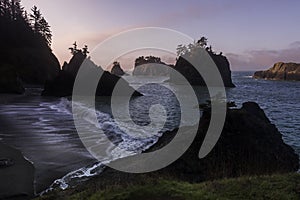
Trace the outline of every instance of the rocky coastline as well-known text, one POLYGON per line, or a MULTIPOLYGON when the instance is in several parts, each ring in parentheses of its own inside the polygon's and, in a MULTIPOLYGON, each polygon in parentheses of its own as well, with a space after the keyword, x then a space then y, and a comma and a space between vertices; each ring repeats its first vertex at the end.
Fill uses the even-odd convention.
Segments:
MULTIPOLYGON (((47 199, 47 197, 56 198, 80 193, 91 190, 95 191, 118 185, 124 187, 151 179, 152 180, 166 179, 178 182, 183 181, 191 183, 198 183, 225 178, 234 178, 246 176, 254 176, 280 174, 295 172, 299 169, 299 158, 291 147, 285 144, 282 139, 282 136, 276 127, 272 124, 258 104, 251 102, 247 102, 239 109, 229 109, 223 131, 218 142, 210 154, 203 159, 198 159, 198 153, 210 121, 210 111, 206 110, 201 118, 199 128, 195 140, 186 152, 177 161, 165 168, 158 171, 145 174, 131 174, 120 172, 110 168, 106 168, 101 174, 88 181, 81 184, 77 188, 72 188, 66 191, 55 191, 46 195, 43 199, 47 199)), ((155 145, 150 148, 146 152, 154 151, 161 148, 170 142, 176 134, 177 130, 164 133, 164 134, 155 145)), ((190 127, 185 127, 184 131, 188 133, 190 127)))
POLYGON ((274 80, 293 81, 300 81, 300 64, 294 63, 289 63, 277 62, 279 63, 275 63, 273 67, 267 70, 263 71, 258 71, 254 73, 253 78, 259 79, 274 80))

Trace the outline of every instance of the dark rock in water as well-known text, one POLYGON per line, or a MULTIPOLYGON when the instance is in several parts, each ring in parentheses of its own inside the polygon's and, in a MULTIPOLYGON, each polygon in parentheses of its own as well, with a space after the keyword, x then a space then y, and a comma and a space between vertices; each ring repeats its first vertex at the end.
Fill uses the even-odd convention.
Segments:
POLYGON ((26 91, 25 90, 19 77, 14 69, 14 67, 10 65, 6 64, 1 64, 0 67, 0 93, 9 93, 18 94, 22 94, 26 91))
POLYGON ((258 71, 254 74, 253 78, 261 79, 276 80, 298 81, 300 81, 300 64, 292 63, 286 63, 280 62, 275 64, 273 64, 275 65, 271 68, 265 71, 258 71))
POLYGON ((121 69, 120 63, 116 62, 115 62, 111 71, 111 74, 118 76, 122 76, 126 74, 122 68, 121 69))
POLYGON ((0 175, 1 179, 0 184, 0 199, 31 199, 34 194, 34 168, 32 164, 24 158, 20 151, 0 143, 0 175))
MULTIPOLYGON (((193 66, 192 64, 191 64, 186 60, 182 57, 179 57, 174 67, 174 69, 178 71, 181 74, 189 81, 191 85, 203 86, 207 86, 205 82, 201 76, 193 66)), ((231 75, 230 64, 227 58, 221 54, 217 55, 216 54, 212 52, 208 52, 211 57, 215 63, 220 73, 224 83, 225 88, 226 87, 235 87, 235 86, 232 81, 231 75)), ((176 82, 176 75, 173 73, 171 73, 170 82, 176 82)))
MULTIPOLYGON (((225 125, 220 138, 213 150, 209 154, 208 156, 202 159, 198 159, 199 150, 206 134, 210 120, 210 111, 205 111, 201 119, 197 135, 192 144, 183 156, 169 166, 156 172, 146 174, 147 176, 160 177, 167 177, 192 182, 198 182, 228 177, 237 177, 245 175, 260 175, 276 173, 296 172, 299 168, 299 160, 298 156, 291 147, 285 144, 282 139, 282 136, 276 127, 269 120, 262 109, 256 103, 248 102, 243 104, 242 108, 238 109, 228 109, 225 125)), ((111 179, 115 181, 124 179, 128 180, 136 175, 119 172, 112 169, 108 168, 99 177, 100 181, 111 179)), ((163 147, 171 141, 175 137, 177 130, 165 133, 155 145, 150 148, 147 152, 154 151, 163 147)), ((189 133, 190 127, 185 127, 183 132, 189 133)))
MULTIPOLYGON (((125 80, 117 76, 105 71, 100 67, 94 64, 91 60, 87 58, 80 52, 73 56, 69 64, 65 63, 62 70, 59 73, 57 77, 52 80, 48 80, 45 85, 44 90, 42 93, 43 96, 53 96, 60 97, 71 96, 72 94, 74 84, 78 71, 81 66, 83 62, 85 62, 84 66, 88 69, 90 74, 96 74, 100 72, 103 74, 98 84, 96 94, 98 96, 111 96, 114 89, 117 83, 124 87, 122 91, 126 92, 127 91, 131 91, 134 96, 140 96, 141 94, 133 89, 125 80)), ((89 75, 86 75, 87 79, 89 79, 89 75)), ((85 91, 82 91, 83 96, 85 91)), ((118 95, 123 95, 122 93, 118 95)))
POLYGON ((14 163, 12 159, 4 158, 0 158, 0 168, 10 167, 10 166, 14 165, 14 163))

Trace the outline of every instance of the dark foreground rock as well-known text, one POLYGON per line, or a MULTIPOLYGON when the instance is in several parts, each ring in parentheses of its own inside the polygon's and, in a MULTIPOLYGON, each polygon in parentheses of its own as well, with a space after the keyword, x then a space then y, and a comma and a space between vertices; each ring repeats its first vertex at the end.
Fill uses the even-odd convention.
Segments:
MULTIPOLYGON (((121 172, 108 168, 101 174, 93 179, 90 183, 99 187, 104 187, 111 184, 118 185, 127 184, 132 181, 147 177, 158 178, 170 178, 174 180, 181 180, 191 182, 199 182, 229 177, 237 177, 245 175, 260 175, 291 172, 297 171, 299 167, 299 159, 292 148, 284 143, 281 135, 276 127, 269 120, 262 109, 255 103, 244 103, 242 109, 229 109, 228 113, 223 131, 217 144, 207 157, 200 159, 198 157, 199 150, 208 127, 210 119, 210 114, 207 110, 201 119, 199 129, 196 137, 190 148, 186 151, 182 157, 169 166, 158 171, 146 174, 130 174, 121 172)), ((176 134, 176 130, 164 134, 155 145, 150 148, 147 152, 154 151, 161 148, 170 142, 176 134)), ((185 126, 184 131, 188 134, 190 128, 185 126)), ((86 183, 80 187, 84 188, 86 183)))
POLYGON ((23 155, 17 150, 0 143, 0 180, 1 178, 0 185, 0 199, 29 199, 33 197, 34 193, 34 168, 32 164, 28 161, 24 159, 23 155))
MULTIPOLYGON (((209 124, 210 118, 210 111, 205 111, 201 119, 199 128, 195 140, 186 152, 179 159, 169 166, 158 171, 145 174, 131 174, 117 171, 108 167, 99 175, 73 189, 71 189, 63 193, 55 192, 49 195, 49 197, 61 197, 80 192, 92 192, 98 190, 104 190, 114 186, 117 188, 121 186, 127 187, 133 184, 139 185, 148 180, 158 180, 187 181, 192 183, 196 183, 205 181, 231 177, 249 176, 273 174, 277 174, 289 172, 296 172, 299 168, 299 159, 292 148, 284 143, 281 135, 276 127, 269 120, 262 109, 255 103, 249 102, 243 104, 242 109, 229 109, 226 120, 225 125, 220 138, 213 150, 203 159, 198 159, 198 153, 209 124)), ((164 133, 157 143, 145 152, 154 151, 163 147, 171 141, 175 136, 177 131, 173 131, 164 133)), ((185 127, 183 132, 189 133, 191 127, 185 127)))
MULTIPOLYGON (((186 60, 182 57, 179 57, 174 67, 174 69, 178 71, 181 74, 189 81, 191 85, 200 86, 206 86, 206 84, 204 80, 195 68, 186 60)), ((218 55, 212 52, 208 52, 211 57, 215 63, 218 69, 223 80, 225 88, 226 87, 235 87, 235 86, 232 81, 231 75, 230 64, 227 58, 224 56, 220 54, 218 55)), ((170 80, 170 82, 176 82, 176 75, 173 73, 171 73, 170 80)))
MULTIPOLYGON (((200 121, 199 129, 196 138, 190 147, 182 157, 169 166, 156 172, 151 173, 146 175, 161 177, 174 177, 172 178, 192 182, 198 182, 228 177, 237 177, 245 175, 260 175, 277 173, 296 172, 299 168, 299 158, 292 148, 283 142, 282 136, 276 127, 269 121, 264 112, 256 103, 249 102, 243 104, 242 109, 229 109, 227 115, 225 125, 220 138, 214 149, 210 152, 208 156, 203 159, 198 158, 199 151, 208 127, 210 119, 210 113, 206 111, 200 121)), ((168 144, 176 134, 176 130, 174 131, 165 133, 154 146, 147 151, 154 151, 168 144)), ((124 177, 128 177, 135 176, 115 171, 111 169, 107 169, 104 173, 99 176, 99 180, 104 176, 106 180, 110 177, 114 180, 125 180, 124 177)), ((188 134, 190 128, 187 127, 183 130, 188 134)))
POLYGON ((297 81, 300 81, 300 64, 292 63, 286 63, 280 62, 275 64, 273 64, 275 65, 271 68, 265 71, 258 71, 254 74, 253 78, 261 79, 276 80, 297 81))
POLYGON ((16 72, 11 65, 5 64, 1 64, 0 67, 0 93, 6 93, 21 94, 25 92, 25 90, 19 77, 16 72))
MULTIPOLYGON (((49 96, 62 97, 71 96, 72 94, 74 84, 77 73, 83 62, 85 62, 84 66, 88 68, 90 74, 94 74, 101 73, 103 74, 98 84, 96 94, 98 96, 111 96, 114 88, 118 82, 123 88, 122 92, 123 91, 131 91, 136 96, 142 95, 136 91, 123 79, 106 71, 103 71, 101 67, 99 67, 93 63, 90 59, 86 59, 86 57, 80 52, 73 56, 69 63, 65 63, 62 69, 59 73, 57 77, 52 80, 48 80, 45 85, 42 94, 44 96, 49 96)), ((87 80, 90 78, 87 74, 87 80)), ((84 90, 82 94, 84 96, 84 90)))

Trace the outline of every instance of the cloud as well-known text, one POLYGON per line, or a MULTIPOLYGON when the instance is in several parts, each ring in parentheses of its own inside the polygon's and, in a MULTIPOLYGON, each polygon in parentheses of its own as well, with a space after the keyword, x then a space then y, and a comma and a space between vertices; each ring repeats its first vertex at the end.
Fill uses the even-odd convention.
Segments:
POLYGON ((253 70, 266 69, 271 67, 274 63, 279 62, 300 62, 300 41, 295 41, 286 48, 285 49, 273 50, 255 50, 247 51, 242 54, 238 54, 230 53, 226 54, 231 64, 233 70, 253 70))

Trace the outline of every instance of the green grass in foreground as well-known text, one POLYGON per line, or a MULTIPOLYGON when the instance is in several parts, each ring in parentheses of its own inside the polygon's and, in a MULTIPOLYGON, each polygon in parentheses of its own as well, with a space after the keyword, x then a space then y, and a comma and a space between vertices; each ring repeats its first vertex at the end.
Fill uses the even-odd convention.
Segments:
POLYGON ((216 200, 214 199, 223 200, 245 200, 249 199, 258 200, 262 199, 279 200, 287 199, 288 200, 300 199, 300 174, 288 174, 286 175, 278 175, 254 177, 245 177, 233 179, 226 179, 206 182, 198 184, 192 184, 184 182, 173 181, 161 179, 162 180, 147 180, 145 184, 133 185, 124 187, 120 186, 111 186, 104 190, 87 189, 83 191, 66 196, 61 192, 56 192, 47 196, 39 198, 39 200, 59 199, 78 200, 102 200, 100 199, 117 200, 167 200, 171 199, 178 200, 184 199, 191 200, 216 200))

